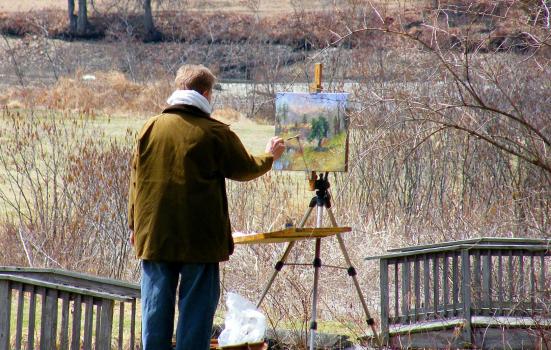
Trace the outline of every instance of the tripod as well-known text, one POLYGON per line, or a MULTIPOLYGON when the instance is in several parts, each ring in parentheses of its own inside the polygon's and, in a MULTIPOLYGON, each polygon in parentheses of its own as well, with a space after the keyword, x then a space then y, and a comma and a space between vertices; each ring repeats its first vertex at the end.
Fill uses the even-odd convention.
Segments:
MULTIPOLYGON (((313 171, 310 180, 310 189, 316 191, 316 195, 311 200, 308 208, 297 228, 303 228, 314 208, 317 208, 316 224, 316 228, 322 228, 324 207, 326 209, 333 227, 338 227, 337 223, 333 214, 331 206, 331 197, 328 191, 330 184, 328 180, 328 171, 324 174, 320 172, 319 178, 313 171)), ((315 238, 315 257, 313 262, 314 272, 314 278, 311 319, 310 324, 310 342, 309 349, 314 350, 317 327, 317 312, 318 298, 319 270, 322 266, 321 256, 321 238, 315 238)), ((357 273, 351 262, 343 240, 340 233, 336 234, 340 249, 348 267, 347 270, 348 274, 352 279, 366 317, 366 322, 370 326, 379 348, 383 347, 378 336, 374 321, 370 314, 364 297, 357 279, 357 273)), ((275 269, 257 304, 257 308, 259 308, 272 285, 277 275, 286 263, 289 254, 297 241, 290 241, 287 246, 281 258, 275 265, 275 269)))

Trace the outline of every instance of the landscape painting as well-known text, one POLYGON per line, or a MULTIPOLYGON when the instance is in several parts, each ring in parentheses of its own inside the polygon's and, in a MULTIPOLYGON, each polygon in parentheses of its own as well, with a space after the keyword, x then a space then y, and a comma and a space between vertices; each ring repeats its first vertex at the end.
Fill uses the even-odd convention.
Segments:
POLYGON ((274 170, 294 170, 342 172, 347 170, 348 134, 348 117, 346 111, 347 107, 348 93, 276 93, 275 134, 283 138, 286 144, 286 150, 280 159, 274 163, 274 170))

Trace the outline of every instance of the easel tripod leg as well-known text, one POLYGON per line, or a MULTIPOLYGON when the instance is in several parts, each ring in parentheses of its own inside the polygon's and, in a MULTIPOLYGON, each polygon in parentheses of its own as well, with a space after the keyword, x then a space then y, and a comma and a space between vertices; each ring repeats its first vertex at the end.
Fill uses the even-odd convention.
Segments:
MULTIPOLYGON (((295 243, 295 240, 288 243, 285 251, 280 260, 275 264, 275 270, 272 275, 269 281, 263 291, 262 295, 257 303, 256 307, 259 308, 265 298, 275 279, 277 275, 282 268, 289 254, 295 243)), ((298 226, 300 228, 304 227, 305 224, 313 209, 313 207, 309 207, 298 226)))
POLYGON ((315 350, 315 343, 317 328, 317 307, 318 295, 319 275, 321 264, 320 254, 321 250, 321 239, 317 237, 315 245, 315 256, 313 264, 314 268, 314 282, 313 289, 312 306, 312 310, 310 326, 310 345, 309 350, 315 350))
MULTIPOLYGON (((349 265, 348 272, 349 276, 351 276, 356 290, 363 308, 366 318, 366 323, 370 326, 371 330, 379 348, 382 348, 381 339, 380 339, 373 319, 370 314, 369 310, 362 291, 359 284, 356 271, 352 264, 341 234, 336 234, 339 245, 341 251, 346 263, 348 267, 349 265)), ((338 227, 336 220, 331 209, 332 208, 327 208, 331 222, 334 227, 338 227)))
MULTIPOLYGON (((315 257, 313 262, 314 272, 314 280, 312 302, 312 309, 310 327, 310 343, 309 350, 315 350, 315 343, 317 328, 317 310, 318 296, 319 276, 321 265, 322 265, 320 256, 321 254, 321 239, 317 238, 315 242, 315 257)), ((323 223, 323 212, 324 206, 317 204, 317 210, 316 227, 318 228, 322 227, 323 223)))

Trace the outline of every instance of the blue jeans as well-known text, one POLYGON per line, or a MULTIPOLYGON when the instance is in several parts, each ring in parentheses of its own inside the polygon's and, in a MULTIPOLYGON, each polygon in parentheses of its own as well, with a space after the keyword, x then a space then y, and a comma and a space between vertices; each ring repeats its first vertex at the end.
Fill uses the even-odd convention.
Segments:
POLYGON ((180 285, 178 293, 178 304, 179 314, 176 335, 176 350, 209 350, 214 314, 219 300, 220 292, 220 286, 219 267, 218 263, 201 264, 168 263, 143 260, 142 265, 141 292, 142 320, 142 336, 143 350, 170 350, 173 333, 177 285, 180 276, 180 285))

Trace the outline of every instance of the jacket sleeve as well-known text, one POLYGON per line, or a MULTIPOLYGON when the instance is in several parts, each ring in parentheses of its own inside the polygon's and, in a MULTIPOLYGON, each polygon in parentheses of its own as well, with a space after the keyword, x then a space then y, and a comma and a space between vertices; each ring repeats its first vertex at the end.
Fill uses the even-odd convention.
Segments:
POLYGON ((135 197, 136 175, 136 160, 137 154, 134 152, 131 160, 129 188, 128 197, 128 226, 130 230, 134 230, 134 207, 135 197))
POLYGON ((246 149, 236 134, 232 131, 227 129, 222 139, 220 165, 223 176, 230 179, 240 181, 248 181, 263 175, 271 169, 273 161, 273 156, 267 153, 256 156, 251 155, 246 149))

